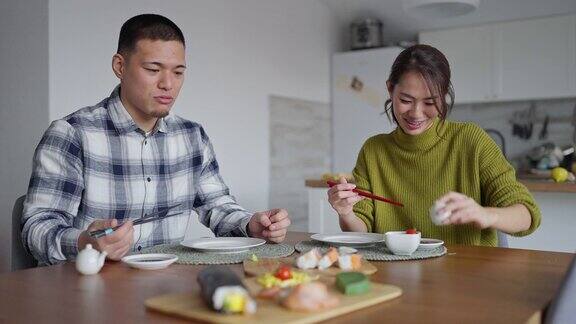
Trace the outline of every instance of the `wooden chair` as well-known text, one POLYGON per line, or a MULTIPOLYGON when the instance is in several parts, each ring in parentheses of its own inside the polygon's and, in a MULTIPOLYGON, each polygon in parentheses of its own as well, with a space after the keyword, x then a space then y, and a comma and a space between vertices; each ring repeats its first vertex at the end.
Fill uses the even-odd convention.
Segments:
POLYGON ((16 201, 12 213, 12 244, 11 257, 12 271, 29 268, 37 266, 37 262, 34 258, 26 249, 23 245, 21 236, 22 230, 22 224, 21 224, 23 208, 23 204, 26 196, 20 196, 16 201))
POLYGON ((545 314, 544 323, 551 324, 576 323, 576 256, 574 256, 572 260, 571 264, 555 297, 552 301, 545 314))
POLYGON ((508 238, 508 234, 505 233, 500 231, 497 231, 498 239, 498 247, 503 247, 507 248, 509 247, 508 238))

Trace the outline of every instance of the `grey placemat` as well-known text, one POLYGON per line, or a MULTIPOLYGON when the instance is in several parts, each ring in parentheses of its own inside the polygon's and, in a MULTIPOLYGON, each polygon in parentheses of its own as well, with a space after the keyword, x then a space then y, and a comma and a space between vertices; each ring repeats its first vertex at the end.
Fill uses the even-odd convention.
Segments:
MULTIPOLYGON (((385 243, 379 243, 368 247, 356 248, 363 256, 366 260, 385 261, 394 261, 411 260, 431 258, 441 256, 447 253, 447 249, 443 246, 433 249, 428 250, 418 249, 413 254, 408 256, 396 255, 386 248, 385 243)), ((322 242, 314 241, 303 241, 295 245, 295 249, 299 252, 304 253, 315 247, 319 248, 324 254, 331 245, 322 242)))
POLYGON ((295 251, 294 246, 283 243, 278 244, 266 243, 266 244, 256 247, 244 252, 234 253, 215 253, 195 251, 193 249, 176 244, 159 245, 147 248, 141 250, 140 253, 163 253, 174 254, 178 256, 176 263, 183 264, 199 265, 208 264, 229 264, 240 263, 254 254, 258 257, 267 258, 285 257, 291 255, 295 251))

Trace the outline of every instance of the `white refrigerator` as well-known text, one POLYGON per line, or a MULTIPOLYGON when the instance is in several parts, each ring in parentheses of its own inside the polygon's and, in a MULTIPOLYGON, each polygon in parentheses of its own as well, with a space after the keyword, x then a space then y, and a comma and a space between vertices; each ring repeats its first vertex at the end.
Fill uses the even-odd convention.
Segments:
POLYGON ((384 103, 388 98, 386 87, 386 81, 388 77, 394 60, 403 49, 398 47, 388 47, 376 49, 348 52, 334 54, 332 58, 331 75, 332 134, 333 140, 332 173, 350 173, 355 165, 358 153, 365 140, 374 135, 391 132, 395 127, 394 123, 390 121, 384 112, 384 103))

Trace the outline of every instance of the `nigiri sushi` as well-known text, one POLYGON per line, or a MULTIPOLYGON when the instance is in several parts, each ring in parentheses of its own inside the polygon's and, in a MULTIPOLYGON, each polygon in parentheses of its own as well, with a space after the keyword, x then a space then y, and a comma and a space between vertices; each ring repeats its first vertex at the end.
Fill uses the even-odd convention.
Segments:
POLYGON ((338 297, 328 292, 327 286, 325 284, 318 282, 311 282, 309 283, 301 284, 293 288, 286 298, 282 301, 282 305, 291 310, 299 311, 312 312, 335 307, 339 304, 340 300, 338 297))
POLYGON ((357 270, 360 269, 362 260, 362 255, 358 254, 351 254, 347 255, 343 255, 339 256, 338 261, 338 265, 342 270, 347 271, 357 270))
POLYGON ((198 275, 197 280, 201 289, 201 297, 210 307, 216 311, 231 314, 247 313, 248 314, 255 313, 256 309, 256 303, 251 297, 239 277, 226 266, 211 266, 202 270, 198 275))
POLYGON ((318 269, 323 270, 327 269, 328 268, 332 265, 338 260, 339 254, 337 249, 333 247, 331 247, 325 255, 319 260, 318 265, 318 269))
POLYGON ((430 209, 429 213, 433 223, 439 226, 443 225, 444 220, 451 216, 451 212, 449 211, 442 211, 445 206, 445 204, 438 201, 436 201, 430 209))
POLYGON ((301 269, 312 269, 316 268, 321 257, 321 253, 320 252, 317 248, 314 248, 302 255, 297 258, 296 263, 297 267, 301 269))
POLYGON ((338 249, 339 254, 342 255, 353 254, 358 252, 358 250, 354 248, 345 246, 340 246, 338 249))

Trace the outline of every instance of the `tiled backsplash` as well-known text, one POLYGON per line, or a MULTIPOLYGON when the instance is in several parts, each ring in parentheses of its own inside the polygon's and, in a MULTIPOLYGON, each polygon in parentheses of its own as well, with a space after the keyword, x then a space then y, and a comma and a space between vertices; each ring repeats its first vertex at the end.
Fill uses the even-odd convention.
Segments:
POLYGON ((497 129, 503 135, 505 140, 507 157, 516 164, 517 159, 522 157, 533 148, 547 142, 552 142, 561 147, 571 145, 574 128, 571 124, 573 111, 576 104, 576 98, 564 99, 529 101, 494 103, 459 105, 455 105, 449 119, 463 121, 471 121, 476 123, 483 128, 497 129), (524 111, 529 109, 532 103, 536 108, 538 122, 534 124, 532 135, 530 139, 523 139, 512 135, 512 124, 510 121, 516 111, 524 111), (546 139, 540 139, 539 136, 543 126, 543 120, 547 114, 552 120, 548 125, 548 135, 546 139), (557 120, 563 120, 559 123, 557 120))

